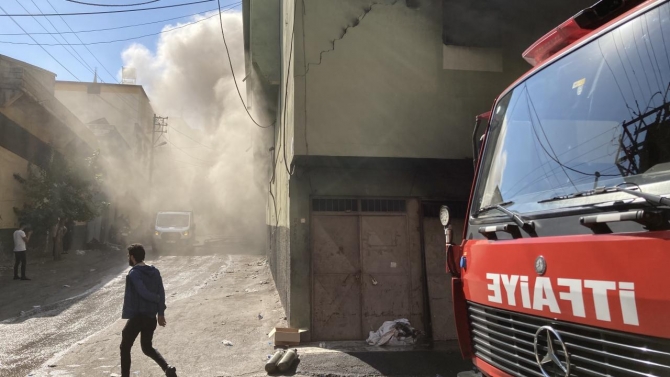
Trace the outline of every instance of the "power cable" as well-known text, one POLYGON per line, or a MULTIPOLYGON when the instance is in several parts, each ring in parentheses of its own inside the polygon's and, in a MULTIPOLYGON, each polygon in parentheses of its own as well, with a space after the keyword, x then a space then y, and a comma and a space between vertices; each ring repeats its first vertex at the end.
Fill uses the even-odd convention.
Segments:
POLYGON ((290 52, 288 58, 288 66, 286 74, 285 90, 284 97, 284 106, 282 127, 284 130, 283 138, 284 160, 284 164, 287 172, 289 176, 293 176, 294 169, 288 167, 287 157, 286 138, 287 134, 286 130, 287 128, 286 121, 287 105, 288 87, 291 68, 291 63, 293 51, 294 31, 291 36, 290 52))
MULTIPOLYGON (((75 49, 70 45, 71 53, 65 46, 64 48, 70 55, 87 69, 91 72, 93 72, 93 69, 75 49), (78 56, 76 58, 72 52, 78 56)), ((51 21, 51 20, 47 18, 47 21, 60 36, 69 46, 68 42, 51 21)), ((48 30, 37 18, 33 17, 33 18, 44 30, 48 32, 48 30)), ((43 13, 41 9, 35 2, 34 0, 30 0, 37 9, 41 14, 43 13)), ((27 12, 28 12, 27 8, 22 5, 18 0, 14 0, 27 12)), ((51 37, 57 42, 60 42, 52 33, 51 37)))
MULTIPOLYGON (((113 40, 100 41, 85 43, 75 43, 71 44, 55 43, 45 43, 39 44, 46 46, 62 46, 66 45, 75 46, 85 46, 103 44, 108 44, 112 43, 129 41, 162 34, 173 31, 193 25, 207 20, 217 16, 216 14, 215 14, 208 17, 179 26, 167 30, 163 30, 159 32, 126 38, 113 40)), ((4 41, 0 41, 0 44, 27 45, 36 45, 40 43, 20 42, 4 41)), ((233 9, 230 8, 226 10, 233 9)))
POLYGON ((154 10, 187 6, 192 5, 211 2, 215 0, 201 0, 192 2, 175 4, 157 7, 130 9, 108 11, 94 12, 66 13, 43 14, 39 15, 33 14, 10 14, 6 13, 0 16, 1 17, 18 17, 39 16, 44 17, 67 16, 75 16, 94 15, 107 14, 122 13, 142 11, 154 10))
MULTIPOLYGON (((288 92, 288 86, 293 49, 295 25, 294 24, 291 36, 291 43, 289 57, 289 61, 286 74, 285 91, 283 99, 284 107, 283 121, 278 130, 277 140, 282 138, 282 127, 284 130, 283 143, 280 142, 278 148, 280 149, 276 151, 276 160, 273 152, 272 161, 272 176, 268 185, 269 189, 268 190, 272 199, 275 218, 275 231, 278 226, 279 222, 278 214, 282 211, 278 211, 276 197, 272 191, 272 187, 275 182, 277 165, 282 147, 283 144, 284 148, 284 162, 286 170, 289 175, 294 174, 288 167, 286 160, 286 149, 285 145, 286 135, 286 108, 288 92)), ((273 149, 270 151, 274 151, 275 146, 278 144, 274 143, 273 149)), ((271 238, 275 235, 273 230, 271 238)), ((294 3, 294 14, 296 5, 294 3)), ((310 187, 311 185, 311 176, 310 178, 310 187)), ((222 34, 223 32, 223 26, 222 28, 222 34)))
MULTIPOLYGON (((590 176, 596 176, 596 173, 587 173, 570 167, 561 162, 558 158, 558 156, 554 150, 545 131, 533 102, 527 89, 527 87, 525 87, 527 98, 527 105, 529 105, 529 114, 531 106, 535 116, 538 121, 538 124, 549 147, 552 153, 549 153, 540 139, 535 128, 534 124, 531 118, 531 123, 535 137, 542 148, 549 158, 553 160, 563 169, 564 173, 576 189, 577 189, 572 180, 565 170, 566 169, 583 175, 590 176)), ((612 176, 617 177, 621 175, 599 175, 602 176, 612 176)))
POLYGON ((179 147, 174 144, 169 138, 165 139, 167 140, 169 144, 186 155, 196 160, 207 163, 214 163, 217 161, 209 161, 201 159, 190 154, 185 151, 179 147))
MULTIPOLYGON (((109 31, 148 25, 161 23, 165 22, 189 17, 203 14, 218 10, 215 8, 209 10, 171 18, 155 21, 149 22, 115 27, 98 29, 83 30, 79 31, 75 31, 70 28, 71 32, 61 32, 61 34, 72 34, 91 33, 96 32, 109 31)), ((0 33, 0 36, 15 36, 26 35, 26 33, 0 33)), ((36 32, 31 34, 35 35, 48 34, 57 34, 55 33, 48 33, 36 32)), ((237 2, 233 5, 238 5, 242 2, 237 2)), ((53 5, 52 6, 50 2, 51 7, 57 12, 53 5)), ((65 22, 64 18, 60 18, 65 22)))
MULTIPOLYGON (((79 81, 81 81, 77 76, 73 74, 70 70, 51 54, 44 46, 40 45, 41 48, 55 61, 71 75, 76 79, 79 81)), ((9 16, 12 21, 22 30, 26 33, 28 32, 11 16, 6 12, 2 6, 0 6, 0 10, 5 14, 0 16, 9 16)), ((30 34, 29 36, 30 38, 37 43, 37 41, 30 34)))
MULTIPOLYGON (((114 80, 116 78, 115 77, 104 65, 97 57, 88 47, 89 46, 83 45, 86 49, 91 55, 114 80)), ((63 21, 63 22, 70 30, 81 43, 83 43, 83 42, 76 32, 75 33, 67 21, 62 17, 59 18, 63 21)), ((46 0, 47 2, 53 10, 57 12, 56 9, 50 1, 51 0, 46 0)))
POLYGON ((144 5, 152 3, 158 2, 161 0, 150 0, 145 2, 130 4, 105 4, 91 3, 74 0, 65 0, 65 1, 78 4, 91 6, 108 7, 128 7, 144 5))
POLYGON ((219 11, 218 15, 219 15, 220 24, 222 36, 226 52, 230 67, 231 72, 236 89, 241 102, 242 102, 244 108, 249 117, 255 125, 261 128, 268 128, 274 126, 276 122, 276 120, 269 125, 265 126, 260 125, 253 117, 249 111, 243 99, 238 85, 236 79, 230 55, 225 36, 223 25, 222 14, 221 16, 222 10, 220 0, 217 0, 218 7, 219 11))
MULTIPOLYGON (((110 76, 115 81, 115 77, 86 45, 84 45, 85 48, 89 53, 102 67, 110 76)), ((131 108, 135 111, 138 111, 138 108, 133 104, 127 101, 124 97, 120 95, 115 93, 115 94, 119 98, 131 108)), ((72 29, 68 22, 62 17, 60 17, 64 24, 72 31, 72 29)), ((53 10, 57 12, 56 8, 53 5, 50 0, 46 0, 53 10)), ((76 34, 78 33, 73 33, 78 40, 83 43, 82 39, 76 34)), ((104 84, 104 80, 101 80, 104 84)), ((100 95, 101 99, 103 97, 100 95)), ((63 37, 65 40, 64 36, 63 37)))
POLYGON ((188 135, 175 128, 171 126, 167 126, 171 129, 183 135, 184 136, 200 145, 209 149, 212 150, 213 148, 202 143, 194 139, 188 135))
MULTIPOLYGON (((59 61, 52 55, 42 46, 40 45, 41 48, 51 56, 54 60, 71 74, 76 79, 81 82, 81 80, 75 75, 70 71, 59 61)), ((105 99, 100 95, 98 95, 98 99, 99 98, 113 108, 123 116, 126 117, 125 113, 117 107, 105 99)), ((78 61, 86 68, 93 72, 85 63, 86 62, 78 61)), ((40 22, 35 19, 36 22, 46 30, 47 30, 40 22)), ((64 49, 69 52, 77 61, 77 58, 66 48, 64 49)), ((12 17, 12 21, 14 21, 23 31, 23 29, 12 17)), ((21 7, 25 9, 21 3, 17 1, 21 7)), ((54 28, 56 31, 55 25, 51 24, 54 28)), ((41 11, 38 6, 38 9, 41 13, 41 11)), ((0 7, 3 11, 4 13, 4 11, 5 10, 0 7)), ((34 40, 35 40, 32 36, 30 37, 34 40)), ((54 39, 56 38, 52 36, 54 39)), ((65 39, 64 36, 63 39, 65 39)), ((83 61, 83 56, 82 59, 83 61)))

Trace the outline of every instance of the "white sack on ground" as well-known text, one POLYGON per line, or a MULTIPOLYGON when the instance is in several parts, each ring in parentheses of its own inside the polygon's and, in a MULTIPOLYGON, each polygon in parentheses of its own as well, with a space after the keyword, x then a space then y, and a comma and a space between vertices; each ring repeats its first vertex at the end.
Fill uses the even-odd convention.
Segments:
POLYGON ((371 331, 367 340, 367 344, 377 346, 388 345, 393 346, 412 345, 416 342, 416 338, 419 332, 412 327, 407 319, 399 319, 397 320, 384 322, 380 328, 375 332, 371 331))

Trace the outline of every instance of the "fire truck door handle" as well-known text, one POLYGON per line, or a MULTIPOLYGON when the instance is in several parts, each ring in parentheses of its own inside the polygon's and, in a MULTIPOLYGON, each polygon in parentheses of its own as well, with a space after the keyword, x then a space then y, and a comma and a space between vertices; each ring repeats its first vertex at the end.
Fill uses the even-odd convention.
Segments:
POLYGON ((522 236, 518 226, 515 224, 501 224, 503 225, 491 226, 485 226, 478 229, 479 233, 485 236, 489 240, 498 240, 496 232, 502 232, 510 234, 515 239, 522 238, 522 236))

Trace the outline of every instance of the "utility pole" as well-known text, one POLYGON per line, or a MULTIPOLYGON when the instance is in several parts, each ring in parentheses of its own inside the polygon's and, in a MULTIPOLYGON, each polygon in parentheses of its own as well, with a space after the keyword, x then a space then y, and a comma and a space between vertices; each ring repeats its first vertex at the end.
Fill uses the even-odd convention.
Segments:
POLYGON ((149 192, 151 192, 154 163, 155 148, 167 144, 165 141, 157 145, 156 146, 156 142, 162 134, 167 133, 167 123, 168 117, 161 117, 154 114, 153 119, 152 134, 152 138, 150 154, 149 171, 149 192))

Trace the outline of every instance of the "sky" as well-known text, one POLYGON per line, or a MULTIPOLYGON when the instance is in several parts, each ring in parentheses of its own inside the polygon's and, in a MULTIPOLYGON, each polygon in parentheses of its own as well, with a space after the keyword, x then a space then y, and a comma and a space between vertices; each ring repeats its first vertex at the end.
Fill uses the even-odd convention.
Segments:
MULTIPOLYGON (((159 137, 168 144, 156 144, 151 202, 142 203, 142 209, 153 210, 153 205, 168 209, 191 208, 201 220, 200 232, 224 233, 259 242, 265 238, 265 199, 268 188, 267 173, 269 169, 268 147, 264 141, 275 129, 257 127, 248 116, 233 79, 221 33, 216 1, 168 9, 84 16, 62 16, 77 34, 50 35, 31 34, 42 46, 5 43, 36 43, 20 29, 30 33, 45 33, 41 25, 31 17, 12 17, 21 27, 17 26, 7 14, 54 13, 51 3, 59 13, 91 12, 130 9, 134 7, 101 7, 77 4, 64 0, 0 0, 0 53, 56 73, 58 80, 93 82, 95 66, 103 82, 119 83, 122 64, 133 67, 137 74, 137 84, 144 86, 156 114, 169 117, 168 131, 159 137), (162 21, 155 24, 112 30, 83 33, 83 31, 162 21), (54 46, 45 44, 63 43, 62 37, 72 44, 81 44, 77 37, 89 46, 54 46), (154 36, 139 37, 190 23, 196 23, 154 36), (119 39, 128 41, 101 44, 90 43, 119 39)), ((222 9, 236 6, 222 14, 222 20, 232 63, 239 83, 244 75, 244 59, 241 2, 237 0, 221 0, 222 9)), ((59 16, 50 17, 53 26, 43 17, 36 18, 49 32, 70 30, 59 16)), ((76 0, 90 3, 123 4, 147 2, 152 0, 76 0)), ((199 0, 159 0, 136 8, 188 3, 199 0)), ((108 166, 110 176, 125 176, 126 166, 108 166), (117 168, 120 175, 111 175, 117 168)), ((94 114, 80 120, 85 124, 100 117, 94 114)), ((240 85, 241 98, 245 98, 246 85, 240 85)), ((270 124, 270 120, 257 118, 262 124, 270 124)))
MULTIPOLYGON (((158 33, 166 29, 192 22, 194 18, 185 16, 213 11, 218 8, 216 0, 203 3, 165 9, 109 14, 66 16, 42 17, 13 17, 1 16, 7 14, 74 13, 115 11, 189 3, 200 0, 161 0, 138 6, 96 6, 79 4, 66 0, 1 0, 0 6, 0 54, 8 56, 41 67, 57 74, 57 80, 86 81, 93 81, 93 71, 97 68, 99 80, 110 83, 119 82, 122 64, 122 53, 135 43, 141 44, 151 51, 155 52, 160 35, 140 37, 149 34, 158 33), (105 31, 81 32, 86 31, 149 23, 157 23, 105 31), (45 27, 49 33, 76 31, 76 34, 49 35, 32 33, 45 33, 45 27), (96 44, 91 43, 116 40, 130 39, 126 41, 96 44), (70 43, 74 46, 46 46, 55 43, 62 44, 70 43), (35 44, 35 41, 43 46, 18 44, 15 43, 35 44), (89 45, 79 46, 82 42, 89 45)), ((152 0, 75 0, 83 2, 111 5, 124 5, 148 2, 152 0)), ((221 0, 222 9, 232 8, 226 12, 241 12, 241 2, 237 0, 221 0)), ((141 77, 137 81, 141 85, 141 77)))

